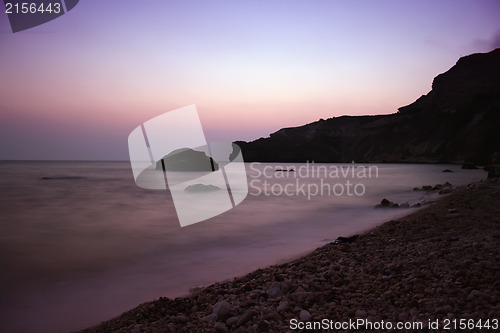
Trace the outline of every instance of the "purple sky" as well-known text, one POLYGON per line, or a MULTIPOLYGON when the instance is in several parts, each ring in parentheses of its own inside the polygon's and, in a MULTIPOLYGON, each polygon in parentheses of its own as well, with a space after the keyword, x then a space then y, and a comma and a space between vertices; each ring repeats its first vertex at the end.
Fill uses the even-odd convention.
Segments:
POLYGON ((433 78, 453 66, 461 55, 488 51, 500 46, 500 1, 324 1, 286 0, 246 1, 83 0, 66 15, 33 29, 13 34, 4 11, 0 13, 0 159, 57 159, 128 160, 127 137, 133 129, 148 119, 182 106, 196 104, 208 140, 253 140, 285 127, 296 126, 332 116, 392 113, 430 91, 433 78))

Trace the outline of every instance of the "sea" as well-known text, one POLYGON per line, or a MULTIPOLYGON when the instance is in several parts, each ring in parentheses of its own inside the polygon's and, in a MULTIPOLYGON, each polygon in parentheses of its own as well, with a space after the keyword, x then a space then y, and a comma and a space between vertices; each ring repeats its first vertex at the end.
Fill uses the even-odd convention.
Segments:
POLYGON ((173 298, 188 295, 190 290, 243 275, 259 268, 282 263, 310 252, 340 236, 348 236, 365 232, 386 221, 404 216, 418 210, 416 206, 431 202, 440 196, 437 192, 415 191, 423 186, 450 183, 454 186, 461 186, 487 178, 484 170, 464 170, 458 165, 412 164, 383 164, 245 163, 243 176, 247 178, 248 194, 243 201, 219 215, 181 228, 172 196, 168 189, 152 190, 136 186, 129 162, 47 161, 0 161, 0 314, 0 332, 68 332, 83 329, 118 315, 144 302, 163 297, 173 298), (399 204, 408 204, 409 208, 374 208, 384 198, 399 204))

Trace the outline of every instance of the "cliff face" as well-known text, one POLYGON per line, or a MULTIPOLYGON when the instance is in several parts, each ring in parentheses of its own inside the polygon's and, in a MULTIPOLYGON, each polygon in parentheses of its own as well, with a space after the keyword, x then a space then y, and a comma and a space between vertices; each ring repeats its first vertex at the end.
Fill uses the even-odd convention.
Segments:
POLYGON ((488 164, 494 152, 500 152, 500 48, 484 54, 475 54, 460 58, 456 65, 434 79, 431 91, 408 106, 401 107, 397 113, 388 115, 368 116, 345 116, 319 121, 298 127, 281 129, 268 137, 249 142, 237 142, 242 149, 245 161, 278 162, 303 162, 307 161, 324 162, 374 162, 378 161, 391 162, 417 163, 424 162, 430 163, 443 162, 488 164))

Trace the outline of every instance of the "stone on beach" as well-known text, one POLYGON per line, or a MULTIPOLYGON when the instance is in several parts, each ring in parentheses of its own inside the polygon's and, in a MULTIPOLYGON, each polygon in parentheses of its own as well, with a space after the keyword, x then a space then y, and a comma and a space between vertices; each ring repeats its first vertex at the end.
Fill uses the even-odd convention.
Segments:
POLYGON ((224 323, 220 322, 217 322, 214 324, 214 328, 217 333, 223 333, 228 332, 228 328, 227 327, 224 323))
POLYGON ((219 319, 226 316, 231 312, 232 308, 229 302, 225 300, 223 300, 216 303, 213 308, 213 313, 217 315, 219 319))
POLYGON ((311 316, 310 312, 306 310, 303 310, 301 311, 299 316, 300 320, 305 321, 310 321, 312 316, 311 316))

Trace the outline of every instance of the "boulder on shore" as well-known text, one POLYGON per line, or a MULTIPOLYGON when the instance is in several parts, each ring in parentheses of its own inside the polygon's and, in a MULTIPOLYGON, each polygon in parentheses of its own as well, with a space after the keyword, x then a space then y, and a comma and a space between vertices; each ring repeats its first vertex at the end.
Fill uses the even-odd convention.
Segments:
POLYGON ((381 200, 380 204, 378 204, 374 207, 377 208, 396 208, 400 207, 400 205, 389 200, 385 198, 381 200))

